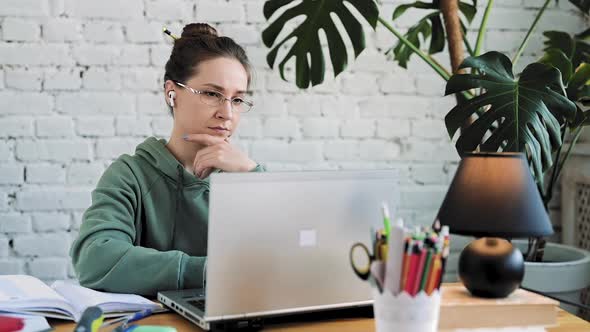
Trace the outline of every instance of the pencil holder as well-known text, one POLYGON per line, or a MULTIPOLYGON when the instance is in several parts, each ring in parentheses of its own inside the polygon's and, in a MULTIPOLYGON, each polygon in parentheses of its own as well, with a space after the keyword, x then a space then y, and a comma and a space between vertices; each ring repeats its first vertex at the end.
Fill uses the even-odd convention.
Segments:
POLYGON ((385 289, 381 294, 377 289, 373 289, 375 323, 377 332, 436 332, 438 324, 441 298, 439 290, 435 290, 429 297, 425 292, 420 292, 414 298, 404 291, 396 296, 385 289))

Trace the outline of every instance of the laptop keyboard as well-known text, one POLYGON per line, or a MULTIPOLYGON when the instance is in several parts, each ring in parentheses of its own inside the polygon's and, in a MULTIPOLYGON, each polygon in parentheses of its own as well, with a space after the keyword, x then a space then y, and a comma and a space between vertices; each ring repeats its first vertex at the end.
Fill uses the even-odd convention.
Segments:
POLYGON ((204 312, 205 310, 205 299, 201 299, 197 300, 190 300, 186 302, 191 305, 204 312))

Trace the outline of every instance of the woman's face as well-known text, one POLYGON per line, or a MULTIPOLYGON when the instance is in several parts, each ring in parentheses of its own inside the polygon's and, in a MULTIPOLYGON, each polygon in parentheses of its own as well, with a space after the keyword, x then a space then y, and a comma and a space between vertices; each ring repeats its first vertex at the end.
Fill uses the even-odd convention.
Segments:
POLYGON ((245 94, 248 86, 248 75, 243 65, 235 59, 223 57, 219 57, 199 63, 195 74, 185 82, 180 82, 196 90, 205 92, 205 94, 194 94, 189 90, 178 85, 167 82, 167 93, 171 87, 176 93, 174 113, 175 126, 184 134, 207 134, 227 138, 231 136, 236 129, 240 118, 240 113, 232 110, 233 105, 227 100, 217 105, 211 105, 211 96, 220 93, 227 98, 232 99, 237 97, 249 101, 245 94), (202 101, 209 100, 209 104, 202 101))

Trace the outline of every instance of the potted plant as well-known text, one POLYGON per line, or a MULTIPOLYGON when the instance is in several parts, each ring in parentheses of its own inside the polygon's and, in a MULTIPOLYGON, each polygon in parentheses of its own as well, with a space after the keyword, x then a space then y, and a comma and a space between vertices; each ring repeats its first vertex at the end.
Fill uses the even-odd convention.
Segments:
MULTIPOLYGON (((540 193, 547 209, 562 170, 584 127, 590 123, 590 45, 586 41, 590 36, 590 28, 574 36, 558 31, 545 31, 545 53, 539 60, 526 66, 517 76, 512 71, 551 0, 544 1, 513 59, 494 51, 480 54, 489 16, 492 12, 494 0, 488 0, 474 46, 470 42, 466 32, 477 11, 476 0, 466 2, 456 0, 423 2, 419 1, 396 6, 391 19, 396 20, 411 8, 423 10, 428 13, 402 35, 380 13, 378 4, 373 1, 355 0, 304 0, 300 2, 285 0, 270 0, 265 3, 263 11, 267 20, 282 9, 286 9, 271 20, 262 34, 263 41, 270 50, 266 60, 271 68, 277 65, 281 77, 285 79, 286 64, 294 57, 295 65, 294 72, 296 85, 303 89, 323 83, 325 73, 325 58, 318 32, 322 30, 326 34, 330 60, 335 77, 347 67, 348 54, 352 51, 355 58, 366 48, 362 24, 353 14, 352 6, 374 30, 379 23, 392 33, 399 41, 385 53, 405 69, 410 56, 416 55, 426 62, 440 77, 447 81, 446 94, 455 94, 458 104, 445 116, 445 124, 451 139, 459 131, 456 147, 459 154, 469 151, 515 151, 525 153, 540 193), (448 46, 452 69, 446 69, 431 56, 444 50, 448 46), (352 50, 348 50, 332 18, 338 17, 352 44, 352 50), (276 39, 289 22, 301 22, 281 40, 276 39), (278 61, 279 49, 286 47, 286 54, 278 61), (421 44, 428 44, 428 51, 421 51, 421 44), (305 20, 292 21, 304 14, 305 20), (567 137, 571 138, 569 145, 563 143, 567 137), (469 57, 464 59, 465 49, 469 57)), ((524 286, 548 293, 557 293, 579 302, 579 291, 590 284, 590 252, 558 244, 547 244, 544 238, 533 238, 523 242, 515 242, 523 252, 527 261, 524 286), (567 282, 555 283, 556 277, 567 282)), ((589 1, 569 0, 587 16, 590 9, 589 1)))

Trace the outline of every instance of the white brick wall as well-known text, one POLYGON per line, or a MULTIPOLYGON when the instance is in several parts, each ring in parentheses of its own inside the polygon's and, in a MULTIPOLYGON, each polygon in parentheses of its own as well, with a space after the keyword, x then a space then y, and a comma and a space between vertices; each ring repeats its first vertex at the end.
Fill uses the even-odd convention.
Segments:
POLYGON ((185 21, 193 19, 193 13, 194 1, 155 0, 146 2, 146 14, 148 19, 181 20, 185 21))
POLYGON ((106 137, 115 135, 114 118, 108 117, 84 116, 86 117, 81 117, 76 120, 76 133, 81 136, 90 137, 106 136, 106 137))
POLYGON ((31 274, 34 275, 43 280, 47 280, 64 279, 67 277, 67 269, 69 264, 69 260, 65 257, 61 258, 38 258, 28 262, 28 268, 31 274))
POLYGON ((30 117, 7 117, 3 118, 0 118, 0 137, 29 137, 33 135, 33 123, 34 119, 30 117))
POLYGON ((18 192, 16 196, 16 209, 24 211, 50 211, 60 209, 85 209, 90 202, 90 191, 86 188, 77 188, 51 189, 34 189, 18 192))
POLYGON ((4 43, 0 45, 0 58, 5 65, 35 66, 62 65, 70 65, 74 64, 74 60, 70 54, 68 45, 64 44, 34 44, 22 43, 18 44, 14 43, 4 43))
POLYGON ((0 161, 8 161, 12 159, 13 159, 13 153, 12 153, 14 145, 14 142, 12 142, 4 140, 0 140, 0 161))
POLYGON ((26 92, 8 91, 0 91, 0 115, 13 114, 46 114, 51 113, 53 106, 53 97, 47 94, 26 92))
POLYGON ((76 41, 81 39, 81 25, 79 20, 72 19, 56 18, 51 18, 42 24, 43 30, 43 35, 44 39, 50 42, 61 42, 76 41))
POLYGON ((45 184, 54 183, 65 183, 65 170, 63 166, 58 164, 31 164, 26 167, 26 182, 31 183, 45 184))
POLYGON ((5 185, 9 185, 22 184, 24 181, 23 171, 24 169, 22 165, 16 164, 0 164, 0 182, 5 185))
MULTIPOLYGON (((8 256, 9 252, 9 242, 8 238, 4 237, 0 237, 0 259, 3 259, 4 257, 8 256)), ((2 265, 2 261, 0 260, 0 268, 2 265)))
POLYGON ((39 40, 40 34, 40 27, 38 23, 34 21, 14 18, 8 18, 4 20, 2 25, 3 39, 9 41, 35 41, 39 40))
POLYGON ((8 210, 8 194, 5 192, 0 192, 0 211, 4 211, 8 210))
POLYGON ((0 16, 10 16, 25 17, 34 16, 45 16, 49 14, 49 0, 4 0, 0 9, 0 16))
POLYGON ((72 69, 59 70, 51 69, 45 72, 44 87, 45 90, 79 90, 81 86, 82 82, 81 75, 82 72, 80 68, 70 68, 72 69))
POLYGON ((13 88, 17 90, 29 90, 40 91, 43 78, 43 73, 40 71, 36 71, 16 69, 8 69, 5 74, 6 78, 6 86, 9 88, 13 88))
POLYGON ((23 215, 19 213, 9 213, 1 215, 2 219, 2 223, 0 225, 0 231, 4 233, 29 233, 31 230, 31 217, 27 215, 23 215))
POLYGON ((57 116, 53 116, 39 117, 36 120, 36 133, 37 137, 43 138, 50 137, 70 137, 74 135, 74 127, 73 122, 71 117, 63 116, 57 116))
POLYGON ((21 259, 17 258, 9 257, 8 259, 4 259, 0 260, 0 269, 3 273, 4 274, 22 274, 24 269, 23 268, 23 262, 21 259))
POLYGON ((49 213, 36 213, 32 215, 33 221, 33 229, 38 232, 64 231, 69 230, 71 222, 71 218, 69 214, 61 213, 55 213, 51 212, 49 213))
POLYGON ((17 254, 24 256, 39 256, 43 257, 50 256, 63 256, 67 255, 69 244, 67 233, 47 233, 49 234, 37 235, 20 235, 14 238, 14 249, 17 254))
POLYGON ((86 21, 83 32, 84 38, 86 41, 96 43, 116 43, 124 41, 123 31, 120 23, 116 22, 104 21, 86 21))
POLYGON ((50 139, 52 140, 21 140, 17 142, 16 151, 16 156, 17 160, 28 161, 35 161, 40 160, 47 161, 68 162, 74 160, 91 160, 91 142, 86 140, 50 139))
POLYGON ((263 132, 264 136, 268 137, 279 138, 295 138, 299 136, 299 132, 298 123, 297 119, 292 117, 284 117, 276 118, 268 118, 263 127, 263 132))
POLYGON ((117 1, 119 0, 104 0, 99 2, 91 0, 67 0, 65 8, 66 14, 72 17, 89 18, 99 18, 124 20, 138 18, 142 18, 144 7, 143 1, 139 0, 117 1))
POLYGON ((67 173, 67 180, 68 184, 81 185, 95 185, 103 172, 105 168, 99 163, 72 163, 68 166, 67 173))
POLYGON ((302 128, 304 137, 317 138, 333 138, 338 137, 339 131, 339 125, 340 121, 337 119, 317 117, 310 117, 303 120, 302 128))
POLYGON ((234 3, 228 3, 224 1, 198 1, 196 9, 196 21, 223 22, 237 22, 242 21, 245 14, 243 4, 237 5, 234 3))
MULTIPOLYGON (((266 25, 262 10, 264 1, 238 0, 2 0, 0 7, 0 273, 29 273, 46 280, 69 278, 73 276, 68 254, 71 239, 76 235, 84 211, 90 202, 90 193, 107 166, 122 153, 133 153, 136 145, 150 135, 168 137, 173 122, 161 91, 164 67, 171 50, 171 41, 160 30, 165 25, 178 36, 184 24, 195 21, 210 21, 222 33, 234 38, 246 48, 254 67, 254 111, 244 115, 234 142, 271 170, 397 168, 402 176, 402 193, 399 212, 409 223, 427 223, 432 220, 457 166, 457 155, 444 127, 444 115, 455 104, 452 97, 442 98, 445 82, 415 56, 404 71, 382 54, 396 39, 382 27, 367 36, 368 49, 336 79, 329 72, 323 85, 304 92, 281 80, 276 70, 270 70, 266 63, 267 50, 261 43, 261 32, 266 25)), ((540 4, 538 0, 497 1, 489 20, 490 30, 484 44, 485 49, 515 52, 540 4)), ((553 29, 579 33, 587 24, 566 0, 557 4, 551 3, 517 68, 538 57, 543 47, 542 29, 553 29)), ((416 13, 410 12, 394 26, 403 28, 415 23, 416 13)), ((382 17, 389 17, 397 1, 384 1, 382 17)), ((448 56, 437 56, 437 60, 448 65, 448 56)), ((483 15, 481 10, 472 27, 477 27, 483 15)), ((475 31, 471 28, 470 40, 475 40, 475 31)))

